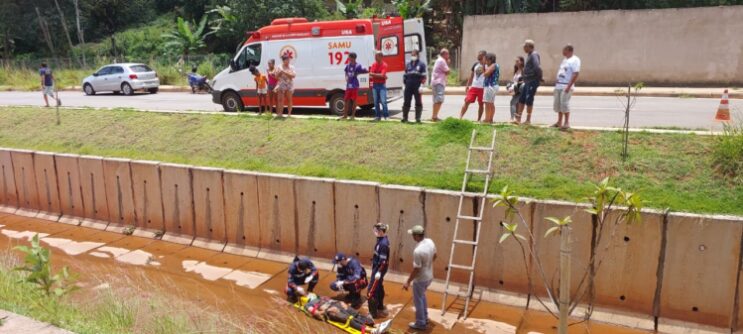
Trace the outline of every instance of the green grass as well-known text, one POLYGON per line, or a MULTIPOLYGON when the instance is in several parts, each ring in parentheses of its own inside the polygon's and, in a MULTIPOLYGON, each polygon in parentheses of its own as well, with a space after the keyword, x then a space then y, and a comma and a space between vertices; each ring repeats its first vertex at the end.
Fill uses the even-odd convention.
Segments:
POLYGON ((294 329, 306 327, 305 317, 298 313, 277 313, 267 312, 253 317, 255 324, 246 319, 236 319, 234 314, 225 314, 212 306, 180 296, 188 293, 173 290, 172 286, 162 286, 160 282, 150 280, 146 277, 126 271, 111 273, 105 276, 95 276, 87 272, 81 273, 83 282, 80 289, 62 298, 57 298, 48 296, 30 284, 23 282, 23 273, 11 269, 20 263, 14 252, 7 250, 0 251, 0 309, 19 314, 81 334, 138 333, 167 334, 198 333, 233 333, 274 334, 290 332, 294 329), (106 287, 96 289, 105 281, 106 287))
MULTIPOLYGON (((205 166, 360 180, 458 190, 461 185, 467 146, 471 130, 476 129, 482 134, 481 139, 488 140, 491 127, 464 121, 449 120, 435 125, 408 125, 395 122, 342 122, 324 119, 303 119, 273 120, 263 117, 142 113, 134 111, 62 110, 62 126, 56 126, 53 110, 37 108, 0 108, 0 146, 60 152, 154 160, 205 166)), ((688 134, 666 134, 634 133, 630 135, 630 158, 624 165, 619 158, 621 135, 617 132, 576 131, 567 133, 549 129, 499 126, 493 191, 508 184, 520 195, 543 199, 581 200, 592 192, 592 184, 610 175, 619 187, 641 194, 651 207, 693 212, 743 214, 743 184, 718 176, 712 167, 713 137, 688 134)))

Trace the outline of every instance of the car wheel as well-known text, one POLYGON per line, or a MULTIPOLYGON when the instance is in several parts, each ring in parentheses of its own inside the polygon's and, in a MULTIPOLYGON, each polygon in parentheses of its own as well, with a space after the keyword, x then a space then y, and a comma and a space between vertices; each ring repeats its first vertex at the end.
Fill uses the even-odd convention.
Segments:
POLYGON ((90 96, 91 95, 95 95, 95 93, 96 93, 91 84, 86 83, 83 87, 84 92, 85 94, 90 96))
POLYGON ((149 91, 148 92, 151 94, 157 94, 159 89, 157 88, 151 88, 147 90, 149 91))
POLYGON ((237 112, 242 111, 244 107, 242 101, 237 93, 231 91, 223 94, 222 99, 222 104, 225 112, 237 112))
POLYGON ((134 92, 132 88, 129 83, 124 82, 121 86, 121 90, 123 94, 128 96, 133 95, 134 92))
POLYGON ((345 108, 345 104, 344 95, 343 93, 334 93, 329 100, 329 108, 331 112, 332 113, 340 117, 343 113, 345 108))

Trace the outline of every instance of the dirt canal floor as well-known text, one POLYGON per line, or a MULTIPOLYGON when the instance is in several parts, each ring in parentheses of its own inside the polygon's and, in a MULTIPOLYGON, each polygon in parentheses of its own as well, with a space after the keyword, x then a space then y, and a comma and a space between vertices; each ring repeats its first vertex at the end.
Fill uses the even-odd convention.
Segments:
MULTIPOLYGON (((100 298, 99 290, 110 289, 119 298, 135 297, 154 300, 159 296, 165 296, 163 303, 151 303, 152 312, 211 312, 219 316, 209 321, 225 328, 224 332, 295 333, 343 333, 343 331, 309 318, 286 303, 283 298, 283 290, 286 283, 286 264, 224 253, 155 240, 0 213, 0 250, 7 250, 18 244, 27 244, 36 233, 40 234, 42 246, 51 248, 55 269, 65 265, 80 275, 78 283, 83 287, 71 295, 76 303, 88 303, 93 298, 100 298)), ((427 331, 409 331, 406 325, 415 318, 410 292, 403 291, 400 284, 386 283, 387 301, 393 323, 391 333, 556 333, 554 320, 549 314, 485 302, 474 302, 474 309, 466 321, 457 321, 455 315, 440 316, 441 293, 428 292, 429 314, 432 324, 427 331)), ((637 330, 594 323, 581 323, 571 327, 570 333, 595 333, 618 334, 645 333, 637 330)), ((321 295, 332 295, 329 286, 335 276, 326 271, 321 271, 321 279, 315 292, 321 295)), ((452 310, 460 307, 461 302, 449 299, 452 310)))

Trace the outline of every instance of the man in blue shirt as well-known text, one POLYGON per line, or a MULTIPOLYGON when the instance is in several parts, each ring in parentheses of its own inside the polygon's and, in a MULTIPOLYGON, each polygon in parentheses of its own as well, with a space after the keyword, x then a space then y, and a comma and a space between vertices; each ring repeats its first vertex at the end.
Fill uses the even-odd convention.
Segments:
POLYGON ((51 70, 46 63, 42 63, 39 71, 41 83, 41 86, 45 103, 45 107, 50 107, 48 97, 50 97, 55 100, 57 106, 61 106, 61 100, 55 97, 54 92, 54 78, 51 70))
POLYGON ((348 57, 349 62, 344 69, 347 83, 344 97, 345 105, 342 117, 339 119, 346 119, 350 111, 351 115, 351 119, 355 119, 356 106, 356 102, 360 85, 359 83, 358 76, 360 74, 368 73, 368 70, 356 62, 357 56, 356 52, 351 52, 348 57))
POLYGON ((300 295, 304 295, 313 292, 315 286, 319 280, 319 274, 317 269, 310 259, 306 257, 295 257, 288 270, 288 281, 286 289, 287 299, 293 303, 297 301, 300 295), (301 287, 305 284, 309 285, 306 291, 301 287))
POLYGON ((422 104, 420 89, 421 85, 426 81, 426 65, 418 59, 419 53, 416 49, 411 52, 411 60, 406 66, 404 76, 404 90, 403 115, 402 123, 408 122, 408 116, 411 105, 411 99, 415 96, 415 108, 416 122, 420 124, 423 105, 422 104))
POLYGON ((331 290, 341 292, 348 292, 346 299, 353 307, 358 309, 362 303, 360 291, 367 287, 368 283, 365 270, 358 260, 353 257, 349 257, 342 253, 338 253, 335 257, 333 262, 337 265, 337 280, 330 285, 331 290))
POLYGON ((374 318, 381 318, 388 316, 384 301, 385 292, 384 287, 384 277, 387 272, 390 252, 390 243, 386 233, 388 229, 388 224, 378 223, 374 227, 374 233, 377 239, 372 260, 372 271, 370 283, 370 288, 368 291, 368 304, 370 315, 374 318))

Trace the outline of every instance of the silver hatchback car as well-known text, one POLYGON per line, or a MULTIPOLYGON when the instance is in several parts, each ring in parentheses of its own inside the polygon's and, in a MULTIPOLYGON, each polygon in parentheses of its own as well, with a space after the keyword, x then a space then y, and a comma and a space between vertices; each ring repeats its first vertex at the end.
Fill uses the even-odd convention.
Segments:
POLYGON ((83 90, 86 95, 92 95, 102 91, 110 91, 116 93, 122 93, 126 95, 131 95, 138 90, 146 91, 152 94, 157 93, 159 88, 159 79, 156 72, 148 66, 144 64, 134 63, 122 63, 120 64, 112 64, 104 66, 90 76, 86 77, 82 83, 83 90))

